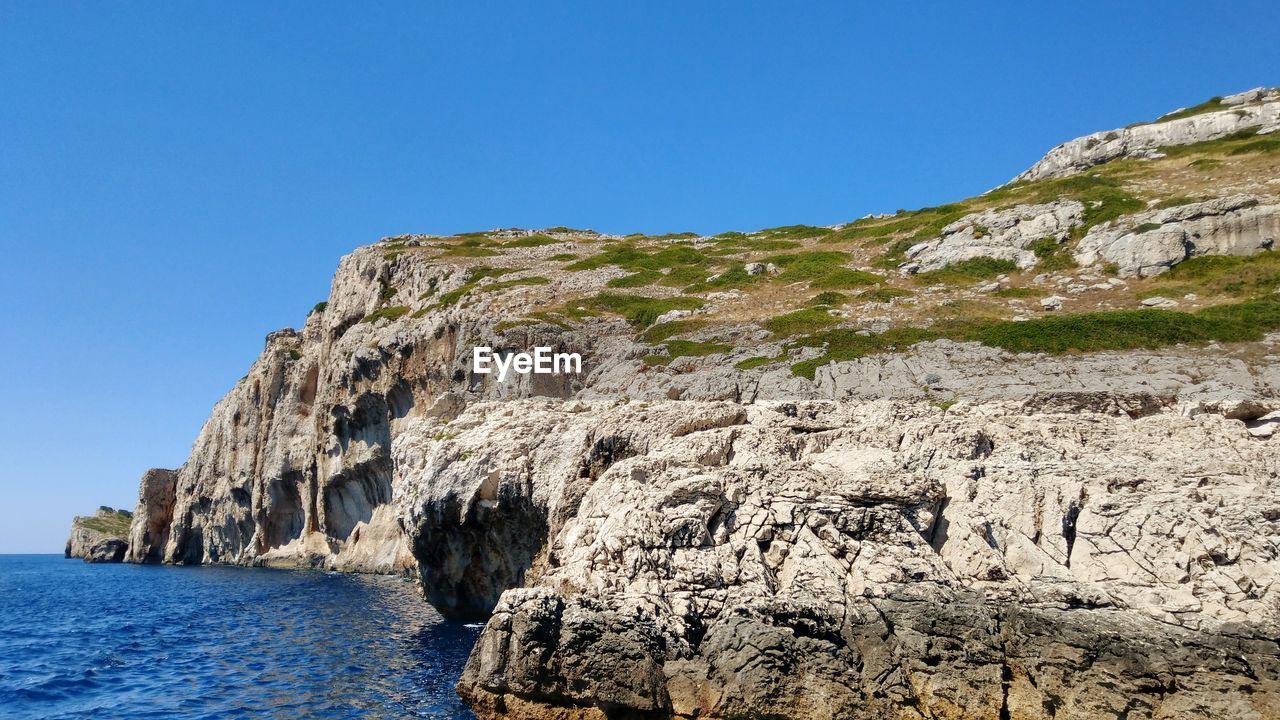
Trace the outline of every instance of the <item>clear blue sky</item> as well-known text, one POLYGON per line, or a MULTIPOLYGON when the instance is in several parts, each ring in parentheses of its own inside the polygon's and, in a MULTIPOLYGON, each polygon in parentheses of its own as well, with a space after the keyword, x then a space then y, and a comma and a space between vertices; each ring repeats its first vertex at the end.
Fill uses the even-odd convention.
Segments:
POLYGON ((800 223, 823 224, 970 196, 1007 180, 1060 140, 1157 116, 1211 96, 1280 82, 1280 3, 1240 1, 1216 10, 1201 2, 1005 3, 962 9, 951 3, 507 3, 108 3, 0 2, 0 398, 0 552, 60 551, 72 515, 106 505, 133 507, 138 476, 148 467, 181 465, 212 404, 246 371, 269 331, 297 324, 326 291, 339 256, 386 234, 568 225, 614 232, 721 231, 800 223))

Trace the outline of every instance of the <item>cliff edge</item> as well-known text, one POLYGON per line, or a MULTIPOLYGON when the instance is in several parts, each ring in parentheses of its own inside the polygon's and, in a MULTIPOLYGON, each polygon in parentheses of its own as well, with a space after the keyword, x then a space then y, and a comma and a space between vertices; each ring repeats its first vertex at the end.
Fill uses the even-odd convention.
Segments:
POLYGON ((389 237, 342 258, 329 293, 298 328, 269 334, 262 355, 212 412, 183 467, 144 476, 126 553, 130 562, 226 563, 412 574, 442 613, 486 622, 457 689, 482 718, 747 717, 800 718, 1264 718, 1280 715, 1280 366, 1280 141, 1270 134, 1274 90, 1220 98, 1127 133, 1115 153, 1086 139, 1052 152, 1015 183, 957 203, 827 226, 789 226, 749 232, 621 236, 564 228, 389 237), (582 357, 580 373, 486 375, 472 364, 476 346, 507 356, 541 346, 582 357))

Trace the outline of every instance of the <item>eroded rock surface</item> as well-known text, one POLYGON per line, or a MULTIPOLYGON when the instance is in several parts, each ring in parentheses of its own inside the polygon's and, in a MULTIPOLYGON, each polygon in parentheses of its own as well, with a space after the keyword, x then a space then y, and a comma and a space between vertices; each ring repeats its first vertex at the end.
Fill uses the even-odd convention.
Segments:
MULTIPOLYGON (((429 601, 450 615, 487 621, 458 690, 482 717, 575 718, 623 716, 831 718, 1275 717, 1280 619, 1276 414, 1280 409, 1280 370, 1276 336, 1243 347, 1061 356, 1016 355, 970 343, 927 342, 903 352, 824 365, 812 381, 793 375, 786 363, 739 371, 736 361, 781 348, 757 328, 743 328, 738 349, 649 366, 650 347, 622 319, 586 318, 574 330, 547 323, 498 326, 533 293, 571 292, 591 279, 568 273, 541 287, 478 295, 472 302, 378 319, 387 295, 426 299, 477 282, 474 267, 411 254, 391 257, 375 246, 344 257, 327 303, 299 329, 273 333, 250 372, 215 408, 182 468, 144 475, 127 549, 103 544, 97 554, 138 562, 227 563, 413 573, 429 601), (479 344, 512 351, 540 345, 583 353, 584 373, 564 376, 514 375, 502 382, 470 371, 471 348, 479 344)), ((1067 229, 1080 208, 1053 207, 1054 231, 1038 211, 980 220, 1013 243, 1067 229)))
POLYGON ((946 226, 938 238, 915 245, 907 251, 911 271, 918 272, 935 270, 971 259, 983 257, 1013 262, 1022 270, 1036 265, 1037 258, 1030 245, 1047 237, 1058 243, 1066 242, 1072 228, 1081 225, 1085 207, 1078 201, 1060 201, 1051 203, 1015 206, 1007 209, 992 209, 970 214, 946 226))
POLYGON ((1128 157, 1152 157, 1162 147, 1186 145, 1224 138, 1244 131, 1269 133, 1280 130, 1280 89, 1259 89, 1221 99, 1224 109, 1171 120, 1141 124, 1121 129, 1093 133, 1055 147, 1033 166, 1016 177, 1014 181, 1028 181, 1071 175, 1112 160, 1128 157))
MULTIPOLYGON (((404 458, 408 528, 419 542, 446 527, 466 528, 485 563, 520 568, 519 588, 503 592, 468 665, 459 690, 486 716, 605 717, 602 707, 705 717, 1051 717, 1068 709, 1071 717, 1269 717, 1276 711, 1280 590, 1276 585, 1279 452, 1249 436, 1245 423, 1216 414, 1137 413, 1058 407, 1030 402, 962 403, 946 410, 928 404, 882 400, 860 405, 808 402, 752 405, 679 402, 575 406, 541 401, 475 405, 448 425, 455 437, 431 442, 425 429, 395 442, 395 457, 404 458), (548 539, 537 551, 507 543, 516 511, 548 539)), ((467 564, 456 557, 430 572, 465 578, 467 564)))
POLYGON ((1121 277, 1148 277, 1162 273, 1177 264, 1191 258, 1207 255, 1245 256, 1274 249, 1280 236, 1280 205, 1260 204, 1256 197, 1238 195, 1132 215, 1094 228, 1081 240, 1075 254, 1078 264, 1113 263, 1121 277))

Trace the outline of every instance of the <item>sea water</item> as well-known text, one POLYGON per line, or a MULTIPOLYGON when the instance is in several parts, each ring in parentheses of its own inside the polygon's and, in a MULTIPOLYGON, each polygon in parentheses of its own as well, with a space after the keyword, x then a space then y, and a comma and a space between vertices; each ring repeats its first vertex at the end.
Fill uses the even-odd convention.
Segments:
POLYGON ((225 718, 248 717, 313 718, 470 718, 452 691, 479 629, 445 620, 422 599, 415 585, 399 578, 310 571, 88 564, 54 555, 0 555, 0 718, 225 718))

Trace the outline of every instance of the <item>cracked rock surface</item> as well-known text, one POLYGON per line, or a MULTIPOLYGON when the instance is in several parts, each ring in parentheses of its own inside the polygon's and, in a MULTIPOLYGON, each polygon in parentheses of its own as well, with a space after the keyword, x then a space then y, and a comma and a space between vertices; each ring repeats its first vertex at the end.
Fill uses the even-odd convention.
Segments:
POLYGON ((1237 346, 1047 357, 946 341, 819 367, 813 382, 793 375, 785 364, 738 371, 735 361, 761 352, 751 345, 654 369, 642 361, 651 350, 621 318, 586 318, 573 330, 542 322, 503 329, 498 322, 535 293, 561 293, 587 283, 587 273, 559 275, 544 286, 480 294, 470 303, 377 319, 389 289, 409 299, 455 290, 472 281, 466 266, 411 254, 390 258, 375 245, 343 258, 327 303, 299 329, 272 333, 250 371, 215 408, 181 469, 150 471, 142 480, 125 558, 132 562, 227 563, 411 574, 442 613, 486 622, 458 689, 482 718, 708 717, 713 718, 1266 718, 1279 716, 1280 528, 1277 337, 1237 346), (471 348, 481 344, 513 350, 543 345, 584 355, 580 376, 513 375, 503 382, 470 372, 471 348))

